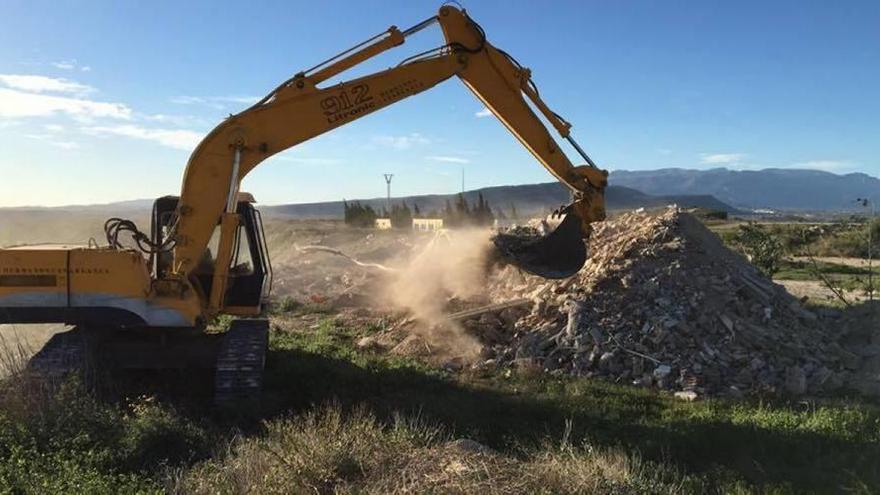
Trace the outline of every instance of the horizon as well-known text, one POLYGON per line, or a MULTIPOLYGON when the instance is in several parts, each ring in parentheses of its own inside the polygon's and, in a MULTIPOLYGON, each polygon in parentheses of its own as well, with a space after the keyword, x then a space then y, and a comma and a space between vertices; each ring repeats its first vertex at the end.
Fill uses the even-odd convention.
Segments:
MULTIPOLYGON (((573 135, 601 168, 635 172, 665 168, 754 170, 772 168, 880 175, 879 111, 880 63, 880 3, 852 2, 845 8, 818 3, 780 2, 657 4, 645 1, 624 5, 572 2, 512 10, 496 0, 465 5, 493 42, 530 67, 546 103, 574 124, 573 135)), ((13 1, 6 9, 7 27, 0 36, 0 138, 0 207, 94 205, 178 193, 186 161, 198 141, 226 115, 241 110, 291 75, 395 25, 404 29, 434 14, 440 2, 393 2, 380 9, 360 9, 357 15, 338 15, 354 8, 343 2, 332 2, 319 9, 283 2, 267 2, 258 12, 273 11, 273 16, 255 15, 211 2, 122 5, 98 1, 88 4, 13 1), (249 36, 230 37, 228 25, 249 36)), ((270 158, 244 180, 242 187, 269 205, 334 201, 342 197, 381 197, 385 189, 382 173, 394 173, 393 193, 403 196, 457 193, 464 169, 467 189, 553 181, 552 177, 458 81, 452 81, 270 158)), ((435 27, 408 39, 404 45, 342 75, 345 81, 391 65, 410 55, 438 45, 443 37, 435 27)))
MULTIPOLYGON (((706 172, 717 171, 740 172, 761 172, 774 171, 797 172, 816 172, 841 177, 852 175, 862 175, 880 181, 880 178, 863 172, 849 172, 841 173, 812 169, 774 168, 756 169, 733 169, 725 167, 718 167, 707 169, 694 169, 678 167, 665 167, 656 169, 642 170, 611 170, 609 174, 619 173, 658 172, 666 170, 678 170, 690 172, 706 172)), ((0 210, 21 209, 45 209, 86 208, 117 205, 127 203, 153 202, 156 198, 136 197, 107 202, 51 205, 28 204, 13 206, 0 206, 0 210)), ((266 203, 256 198, 256 204, 266 207, 293 206, 309 205, 350 201, 377 201, 385 199, 384 195, 377 196, 346 198, 331 198, 317 201, 266 203)), ((554 179, 538 182, 514 184, 487 185, 463 190, 467 194, 478 192, 486 189, 510 187, 518 187, 549 184, 562 184, 554 179)), ((454 195, 463 192, 459 190, 448 192, 429 192, 413 194, 392 195, 391 199, 406 199, 427 196, 433 196, 454 195)), ((619 185, 612 182, 608 186, 633 190, 648 196, 656 196, 636 189, 630 186, 619 185)), ((704 195, 719 199, 716 195, 706 192, 689 194, 696 196, 704 195)))

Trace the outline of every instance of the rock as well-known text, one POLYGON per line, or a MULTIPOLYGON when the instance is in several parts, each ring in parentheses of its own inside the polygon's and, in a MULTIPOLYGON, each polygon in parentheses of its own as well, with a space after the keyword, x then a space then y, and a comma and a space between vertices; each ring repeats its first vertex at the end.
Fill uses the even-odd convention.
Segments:
POLYGON ((567 312, 567 324, 565 329, 565 333, 567 337, 571 338, 582 333, 587 327, 589 323, 587 317, 587 308, 584 302, 574 300, 570 300, 566 302, 567 312))
POLYGON ((733 332, 734 330, 734 323, 732 319, 726 315, 722 313, 718 314, 719 319, 727 330, 729 332, 733 332))
POLYGON ((784 386, 787 393, 791 395, 801 395, 805 393, 807 389, 806 375, 800 366, 791 366, 786 369, 785 376, 785 382, 784 386))
POLYGON ((727 395, 732 398, 735 399, 742 399, 744 396, 743 392, 740 389, 735 386, 730 386, 727 391, 727 395))
POLYGON ((449 372, 457 372, 461 370, 464 365, 463 361, 459 358, 455 358, 450 360, 443 364, 442 368, 449 372))
POLYGON ((861 363, 861 358, 857 354, 853 353, 841 348, 838 353, 841 363, 844 367, 850 370, 855 370, 859 368, 861 363))
POLYGON ((489 447, 470 439, 462 438, 448 442, 446 445, 447 449, 465 453, 488 455, 486 454, 493 454, 495 451, 489 447))
POLYGON ((644 387, 649 387, 653 384, 653 380, 650 374, 646 374, 638 378, 633 381, 633 386, 644 387))
POLYGON ((698 394, 694 391, 689 390, 685 391, 675 392, 674 397, 680 400, 691 402, 695 401, 698 397, 698 394))
POLYGON ((613 361, 614 361, 616 357, 616 353, 612 351, 602 353, 599 358, 598 363, 599 369, 606 371, 610 371, 613 365, 613 361))
POLYGON ((824 365, 813 372, 809 377, 809 381, 808 390, 816 392, 823 391, 826 384, 834 373, 824 365))
POLYGON ((480 314, 479 323, 483 326, 494 328, 501 327, 504 325, 499 317, 492 313, 485 313, 481 315, 480 314))
POLYGON ((517 322, 518 318, 517 312, 512 308, 506 308, 499 313, 499 318, 504 322, 505 326, 512 327, 517 322))
POLYGON ((366 336, 359 339, 356 343, 356 348, 363 350, 369 350, 381 348, 375 337, 371 336, 366 336))
POLYGON ((656 367, 653 372, 654 379, 663 379, 667 377, 671 372, 671 367, 665 364, 661 364, 656 367))
POLYGON ((631 371, 634 376, 641 376, 644 372, 644 359, 636 356, 633 356, 631 364, 631 371))

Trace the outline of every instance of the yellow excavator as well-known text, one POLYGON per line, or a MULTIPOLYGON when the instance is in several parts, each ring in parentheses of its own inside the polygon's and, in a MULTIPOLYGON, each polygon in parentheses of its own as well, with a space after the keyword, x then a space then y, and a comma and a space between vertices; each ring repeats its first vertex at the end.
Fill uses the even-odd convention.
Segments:
POLYGON ((484 30, 462 10, 446 4, 432 17, 406 30, 392 28, 306 71, 297 73, 249 108, 224 120, 199 143, 187 163, 180 195, 157 198, 152 209, 151 234, 142 233, 132 221, 112 217, 105 225, 108 246, 24 246, 0 250, 0 323, 62 323, 76 325, 76 330, 55 336, 31 361, 33 369, 53 372, 83 358, 87 342, 100 341, 99 357, 124 368, 184 368, 204 365, 215 369, 215 396, 218 402, 232 401, 259 392, 268 336, 268 322, 258 318, 271 288, 271 268, 260 214, 251 195, 238 191, 242 179, 260 163, 275 154, 437 85, 455 75, 572 194, 572 203, 560 211, 566 216, 555 231, 544 237, 521 242, 497 242, 499 257, 543 277, 558 278, 573 275, 586 259, 584 241, 591 223, 605 218, 603 194, 608 174, 597 167, 570 135, 571 125, 543 102, 527 68, 488 41, 484 30), (406 38, 434 24, 439 24, 447 42, 440 47, 408 58, 391 68, 349 81, 321 87, 321 83, 404 42, 406 38), (205 345, 202 335, 207 324, 220 314, 239 316, 224 336, 205 345), (536 109, 577 151, 587 164, 574 166, 532 108, 536 109), (89 335, 103 335, 99 340, 81 337, 86 328, 89 335))

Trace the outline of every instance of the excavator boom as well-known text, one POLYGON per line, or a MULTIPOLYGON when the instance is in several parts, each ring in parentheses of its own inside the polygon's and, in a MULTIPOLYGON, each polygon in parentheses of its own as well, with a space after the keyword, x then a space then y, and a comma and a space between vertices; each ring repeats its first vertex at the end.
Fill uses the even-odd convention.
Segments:
POLYGON ((476 96, 553 175, 570 189, 575 200, 568 212, 584 234, 589 230, 589 223, 604 218, 603 192, 607 174, 591 165, 574 166, 529 105, 528 98, 564 138, 570 139, 570 125, 549 109, 539 96, 528 71, 503 51, 492 46, 482 29, 464 11, 444 5, 438 15, 402 32, 394 27, 374 38, 310 70, 296 75, 253 106, 221 123, 195 149, 185 171, 179 205, 171 274, 183 278, 189 277, 199 262, 217 225, 222 228, 221 243, 215 265, 211 306, 219 311, 229 259, 229 242, 236 224, 232 203, 241 180, 262 161, 277 153, 428 89, 453 76, 458 76, 476 96), (406 37, 439 22, 447 43, 432 52, 409 59, 393 68, 353 80, 323 87, 317 85, 341 72, 404 42, 406 37))
POLYGON ((224 120, 204 138, 189 157, 179 197, 158 198, 154 206, 151 236, 139 231, 132 221, 111 218, 105 226, 109 247, 87 246, 51 250, 33 247, 0 251, 0 322, 45 321, 84 322, 118 321, 120 325, 165 328, 198 327, 222 313, 249 316, 258 315, 272 276, 258 211, 252 206, 253 198, 238 191, 242 179, 264 160, 294 146, 429 89, 456 76, 571 193, 573 202, 563 210, 567 217, 552 235, 522 243, 512 242, 505 236, 496 237, 501 257, 539 275, 557 278, 574 274, 585 261, 584 239, 592 222, 605 218, 603 194, 607 174, 597 168, 572 138, 569 125, 542 100, 529 70, 488 40, 482 28, 462 10, 446 5, 434 16, 404 31, 394 27, 282 83, 256 104, 224 120), (408 58, 391 68, 348 81, 326 84, 331 79, 365 61, 405 43, 406 38, 437 23, 446 41, 436 49, 408 58), (573 165, 549 131, 551 126, 581 154, 585 165, 573 165), (122 233, 131 235, 141 252, 126 248, 119 240, 122 233))
POLYGON ((154 203, 150 236, 138 230, 134 222, 114 217, 105 224, 108 246, 30 246, 0 250, 0 323, 69 323, 77 329, 56 336, 30 363, 33 370, 52 373, 87 356, 110 358, 115 368, 213 368, 215 372, 215 399, 222 403, 256 395, 259 391, 268 338, 268 320, 256 318, 236 320, 222 337, 200 332, 218 313, 257 317, 271 287, 271 268, 260 216, 250 195, 239 192, 240 181, 256 166, 273 155, 419 93, 456 76, 571 193, 573 202, 562 210, 567 215, 559 227, 546 237, 515 243, 508 236, 495 237, 501 257, 539 275, 556 278, 568 276, 579 270, 585 259, 584 239, 592 222, 605 218, 603 195, 607 174, 597 168, 570 135, 570 125, 543 102, 528 70, 490 43, 481 27, 462 10, 443 5, 437 15, 403 31, 394 27, 284 82, 256 104, 222 122, 204 138, 191 155, 184 174, 180 196, 159 197, 154 203), (405 42, 406 38, 434 24, 440 24, 446 43, 436 49, 409 58, 394 67, 349 81, 323 86, 331 78, 405 42), (573 165, 539 117, 536 111, 581 155, 586 165, 573 165), (120 234, 130 235, 139 249, 126 248, 120 241, 120 234))

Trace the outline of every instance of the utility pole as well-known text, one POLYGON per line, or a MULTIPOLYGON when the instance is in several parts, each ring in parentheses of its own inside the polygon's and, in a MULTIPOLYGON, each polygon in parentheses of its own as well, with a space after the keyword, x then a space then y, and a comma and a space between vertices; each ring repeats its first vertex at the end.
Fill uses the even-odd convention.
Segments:
POLYGON ((464 194, 465 190, 465 171, 464 166, 462 166, 461 173, 461 193, 464 194))
POLYGON ((387 191, 386 208, 389 213, 391 210, 391 182, 394 174, 383 174, 385 179, 387 188, 386 189, 387 191))
POLYGON ((857 203, 861 204, 861 206, 866 208, 870 205, 870 215, 867 222, 868 228, 868 248, 867 252, 868 256, 868 287, 869 301, 873 301, 874 290, 872 260, 872 245, 873 243, 872 234, 875 212, 874 202, 867 198, 857 198, 857 203))

